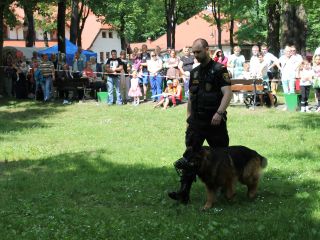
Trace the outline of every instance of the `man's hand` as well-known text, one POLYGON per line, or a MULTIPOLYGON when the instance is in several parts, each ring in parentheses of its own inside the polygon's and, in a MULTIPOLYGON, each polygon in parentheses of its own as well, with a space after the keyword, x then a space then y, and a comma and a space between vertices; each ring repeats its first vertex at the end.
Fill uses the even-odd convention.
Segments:
POLYGON ((211 121, 211 125, 218 126, 216 125, 220 125, 222 118, 222 116, 220 114, 216 113, 213 115, 213 117, 211 121))

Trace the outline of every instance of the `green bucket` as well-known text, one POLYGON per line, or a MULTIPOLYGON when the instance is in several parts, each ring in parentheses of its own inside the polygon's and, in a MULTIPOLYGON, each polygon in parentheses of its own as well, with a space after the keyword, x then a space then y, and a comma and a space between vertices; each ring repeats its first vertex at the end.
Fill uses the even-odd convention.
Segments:
POLYGON ((107 102, 108 98, 108 92, 98 92, 97 95, 98 102, 107 102))
POLYGON ((297 94, 284 94, 285 98, 285 102, 287 107, 287 110, 291 111, 295 111, 299 110, 300 106, 299 96, 301 95, 297 94))

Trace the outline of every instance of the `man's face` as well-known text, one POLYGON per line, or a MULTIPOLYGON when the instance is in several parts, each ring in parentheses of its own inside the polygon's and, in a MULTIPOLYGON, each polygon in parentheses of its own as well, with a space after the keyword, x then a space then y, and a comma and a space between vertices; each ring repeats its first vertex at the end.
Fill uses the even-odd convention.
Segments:
POLYGON ((200 63, 204 63, 208 56, 208 48, 203 47, 201 43, 200 42, 196 42, 192 47, 192 50, 194 54, 194 56, 197 60, 200 63))
POLYGON ((116 59, 117 57, 117 53, 115 52, 111 52, 111 55, 112 59, 116 59))
POLYGON ((185 48, 184 51, 183 51, 185 56, 189 56, 190 55, 190 51, 189 48, 185 48))
POLYGON ((295 47, 291 47, 291 55, 295 55, 296 53, 296 48, 295 47))
POLYGON ((126 59, 126 54, 125 53, 121 53, 120 56, 121 59, 126 59))
POLYGON ((147 46, 145 45, 142 46, 142 51, 143 53, 147 52, 147 46))
POLYGON ((256 47, 253 47, 252 50, 252 54, 253 56, 257 56, 257 55, 259 51, 260 50, 256 47))
POLYGON ((262 47, 261 50, 262 54, 264 54, 265 55, 268 51, 267 47, 262 47))

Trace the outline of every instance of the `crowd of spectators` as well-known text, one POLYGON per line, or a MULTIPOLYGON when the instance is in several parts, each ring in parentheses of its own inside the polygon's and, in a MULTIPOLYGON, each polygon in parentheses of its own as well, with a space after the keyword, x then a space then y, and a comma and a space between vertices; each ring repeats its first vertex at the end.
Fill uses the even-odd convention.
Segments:
MULTIPOLYGON (((141 49, 135 48, 130 55, 123 51, 118 54, 114 49, 105 63, 97 63, 96 57, 91 57, 88 61, 80 48, 76 51, 71 67, 66 63, 64 54, 53 55, 42 55, 40 59, 35 51, 30 61, 24 58, 18 58, 8 55, 5 62, 5 92, 8 97, 25 98, 37 98, 48 102, 56 95, 63 100, 63 103, 67 103, 71 100, 83 100, 85 91, 73 89, 70 97, 70 89, 63 87, 71 80, 86 78, 90 84, 90 96, 95 97, 97 91, 108 91, 107 105, 117 104, 121 105, 132 101, 134 105, 138 105, 141 101, 153 101, 158 106, 164 106, 164 110, 170 105, 174 106, 182 101, 182 95, 188 99, 188 90, 190 71, 198 65, 188 46, 179 53, 173 49, 167 49, 163 53, 159 47, 148 52, 147 45, 143 45, 141 49), (139 85, 139 90, 131 84, 139 85), (136 77, 132 80, 133 71, 136 77)), ((276 95, 280 83, 285 94, 295 93, 299 88, 302 96, 301 100, 302 111, 309 111, 308 104, 310 88, 314 86, 317 105, 316 111, 320 112, 320 48, 315 53, 312 63, 308 64, 296 51, 295 46, 285 46, 282 57, 278 58, 269 52, 266 44, 253 46, 250 60, 246 61, 239 46, 235 46, 232 55, 226 57, 221 49, 217 49, 211 56, 213 60, 226 66, 233 79, 249 79, 258 78, 263 80, 266 89, 276 95)), ((243 102, 243 94, 234 94, 234 102, 243 102)))

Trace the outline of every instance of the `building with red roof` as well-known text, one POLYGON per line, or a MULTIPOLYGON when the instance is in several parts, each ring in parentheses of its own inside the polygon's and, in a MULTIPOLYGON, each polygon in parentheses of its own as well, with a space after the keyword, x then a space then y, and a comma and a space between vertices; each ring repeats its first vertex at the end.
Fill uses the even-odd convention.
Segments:
MULTIPOLYGON (((186 46, 191 47, 194 40, 198 38, 202 38, 207 40, 211 49, 212 49, 218 46, 218 31, 216 26, 204 19, 206 14, 207 15, 212 18, 212 14, 211 11, 205 10, 193 16, 187 20, 176 26, 175 41, 175 50, 181 50, 186 46)), ((158 46, 162 49, 167 49, 167 34, 164 34, 157 39, 153 41, 149 38, 146 42, 138 43, 131 43, 130 45, 132 49, 135 47, 141 48, 142 44, 146 44, 149 49, 155 49, 156 46, 158 46)), ((228 55, 231 53, 230 44, 229 27, 230 29, 228 22, 222 26, 222 31, 221 40, 223 50, 226 55, 228 55)), ((235 22, 234 32, 238 31, 239 22, 235 22)))

